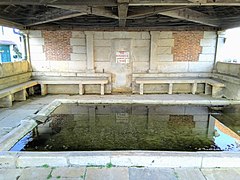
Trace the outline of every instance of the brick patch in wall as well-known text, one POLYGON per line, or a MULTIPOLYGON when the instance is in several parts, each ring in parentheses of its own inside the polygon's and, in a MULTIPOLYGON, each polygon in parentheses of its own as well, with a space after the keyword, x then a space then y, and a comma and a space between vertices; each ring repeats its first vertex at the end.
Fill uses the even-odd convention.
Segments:
POLYGON ((198 61, 199 59, 199 54, 201 53, 202 49, 201 45, 200 47, 200 42, 202 38, 203 40, 204 32, 202 31, 186 31, 182 32, 174 32, 173 35, 174 40, 173 55, 173 61, 198 61))
POLYGON ((44 45, 44 51, 46 55, 46 60, 55 61, 66 61, 70 60, 70 54, 72 51, 72 49, 70 45, 70 39, 72 35, 71 31, 42 31, 43 36, 45 44, 44 45))

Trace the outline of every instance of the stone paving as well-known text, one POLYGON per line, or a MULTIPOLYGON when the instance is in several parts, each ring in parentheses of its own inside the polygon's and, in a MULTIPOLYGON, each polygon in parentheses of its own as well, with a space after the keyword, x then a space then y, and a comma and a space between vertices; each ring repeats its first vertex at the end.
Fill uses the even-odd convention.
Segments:
POLYGON ((191 168, 158 168, 136 167, 58 167, 53 168, 46 165, 47 166, 41 167, 36 167, 20 169, 0 169, 0 180, 16 180, 14 179, 23 180, 44 180, 49 179, 54 180, 58 179, 85 180, 207 180, 240 180, 240 168, 209 168, 205 169, 191 168))

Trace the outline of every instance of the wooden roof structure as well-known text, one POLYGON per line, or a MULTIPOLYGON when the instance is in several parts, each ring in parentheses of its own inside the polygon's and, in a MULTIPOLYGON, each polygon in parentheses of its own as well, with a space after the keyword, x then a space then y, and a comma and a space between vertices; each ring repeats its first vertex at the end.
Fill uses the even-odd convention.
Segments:
POLYGON ((240 26, 240 0, 0 0, 0 25, 15 27, 21 29, 32 29, 59 30, 63 29, 74 30, 135 30, 139 31, 150 30, 221 30, 240 26))

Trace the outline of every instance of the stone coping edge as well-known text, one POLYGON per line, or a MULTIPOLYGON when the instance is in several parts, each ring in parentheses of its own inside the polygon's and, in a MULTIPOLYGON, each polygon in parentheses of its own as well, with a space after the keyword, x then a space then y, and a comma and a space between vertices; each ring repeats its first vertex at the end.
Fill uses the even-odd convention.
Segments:
POLYGON ((166 167, 170 168, 181 167, 209 168, 224 167, 240 167, 240 153, 228 152, 178 152, 148 151, 95 151, 63 152, 12 152, 4 151, 0 153, 0 168, 14 168, 37 167, 44 167, 49 166, 53 167, 96 166, 104 166, 131 167, 166 167))
POLYGON ((28 133, 35 127, 37 126, 37 122, 35 120, 29 119, 25 118, 27 119, 22 120, 19 126, 15 128, 0 139, 0 151, 6 151, 10 149, 23 137, 28 133))

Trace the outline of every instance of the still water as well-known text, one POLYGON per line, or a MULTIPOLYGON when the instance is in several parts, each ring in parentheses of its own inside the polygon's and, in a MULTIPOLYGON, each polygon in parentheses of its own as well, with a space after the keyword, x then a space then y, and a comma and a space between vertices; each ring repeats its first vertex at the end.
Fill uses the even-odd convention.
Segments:
POLYGON ((57 108, 49 117, 47 122, 40 125, 17 143, 11 150, 16 151, 75 151, 110 150, 149 150, 172 151, 240 151, 240 107, 234 107, 230 106, 223 108, 214 108, 195 106, 173 106, 151 105, 114 105, 106 104, 92 105, 64 104, 57 108))

